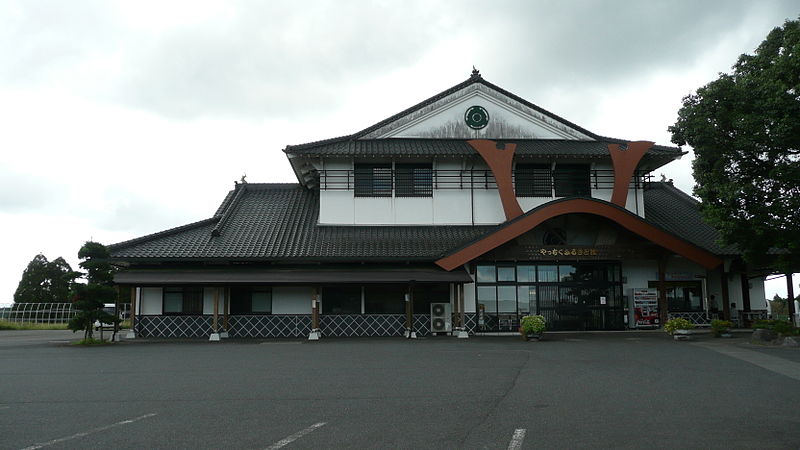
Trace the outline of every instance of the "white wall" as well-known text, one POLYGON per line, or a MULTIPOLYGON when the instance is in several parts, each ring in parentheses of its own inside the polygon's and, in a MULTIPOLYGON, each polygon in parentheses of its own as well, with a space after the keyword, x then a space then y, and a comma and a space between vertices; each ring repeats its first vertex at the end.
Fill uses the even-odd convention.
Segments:
POLYGON ((312 288, 308 286, 301 286, 297 287, 291 286, 276 286, 272 288, 272 314, 311 314, 311 308, 312 288))
POLYGON ((434 223, 434 202, 432 197, 396 197, 392 208, 394 212, 394 218, 393 223, 399 225, 430 224, 434 223))
MULTIPOLYGON (((506 220, 498 189, 485 189, 481 187, 470 190, 468 185, 463 189, 434 189, 431 197, 354 197, 353 191, 339 190, 324 190, 320 192, 319 223, 323 225, 428 225, 437 224, 460 225, 481 224, 499 224, 506 220)), ((643 192, 637 193, 630 189, 626 205, 627 209, 644 217, 643 192)), ((525 213, 556 198, 517 197, 520 206, 525 213)), ((610 189, 592 190, 592 197, 610 201, 612 192, 610 189)))
POLYGON ((143 287, 141 291, 140 305, 139 310, 141 315, 158 315, 162 314, 162 288, 158 287, 143 287))

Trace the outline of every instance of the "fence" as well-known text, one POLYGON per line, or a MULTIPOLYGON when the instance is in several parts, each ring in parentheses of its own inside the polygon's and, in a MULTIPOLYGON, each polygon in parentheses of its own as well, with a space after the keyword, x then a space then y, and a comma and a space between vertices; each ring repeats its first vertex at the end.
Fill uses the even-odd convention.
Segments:
MULTIPOLYGON (((16 303, 8 307, 0 308, 0 320, 15 322, 50 323, 67 323, 78 312, 71 303, 16 303)), ((120 317, 126 320, 129 316, 130 304, 120 304, 120 317)), ((107 312, 113 313, 113 309, 107 312)))

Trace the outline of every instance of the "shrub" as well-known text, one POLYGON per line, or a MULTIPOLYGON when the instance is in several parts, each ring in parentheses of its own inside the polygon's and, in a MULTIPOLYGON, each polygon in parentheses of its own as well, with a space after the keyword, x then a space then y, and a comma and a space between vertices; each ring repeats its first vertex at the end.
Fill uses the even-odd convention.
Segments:
POLYGON ((723 333, 727 331, 732 327, 732 323, 730 321, 714 319, 711 323, 711 327, 713 331, 715 336, 719 337, 723 333))
POLYGON ((664 326, 664 331, 670 334, 674 334, 675 331, 679 329, 689 330, 695 327, 691 322, 686 319, 682 318, 674 318, 669 320, 668 320, 664 326))
POLYGON ((521 329, 525 335, 532 334, 538 334, 544 332, 546 329, 546 321, 544 317, 540 315, 528 315, 522 317, 521 322, 521 329))
POLYGON ((782 335, 790 335, 797 334, 797 330, 790 322, 782 320, 774 320, 776 319, 768 320, 763 319, 755 322, 752 326, 753 329, 768 329, 776 332, 782 335))

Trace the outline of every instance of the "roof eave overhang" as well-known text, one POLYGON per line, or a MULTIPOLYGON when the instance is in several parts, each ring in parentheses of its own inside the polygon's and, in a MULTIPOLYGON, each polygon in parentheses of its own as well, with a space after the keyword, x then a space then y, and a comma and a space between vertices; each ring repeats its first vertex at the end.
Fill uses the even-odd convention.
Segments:
POLYGON ((609 219, 626 229, 658 245, 708 269, 716 268, 724 262, 720 257, 648 222, 627 210, 611 203, 602 200, 586 198, 568 198, 551 202, 536 208, 517 218, 507 222, 499 228, 437 260, 435 263, 446 270, 452 270, 506 243, 552 218, 566 214, 577 213, 591 214, 609 219))

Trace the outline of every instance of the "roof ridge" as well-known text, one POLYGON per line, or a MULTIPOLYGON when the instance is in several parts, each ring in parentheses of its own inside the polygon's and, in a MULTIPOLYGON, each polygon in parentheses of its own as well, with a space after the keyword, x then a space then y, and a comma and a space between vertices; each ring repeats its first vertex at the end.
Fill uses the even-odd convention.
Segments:
POLYGON ((222 227, 229 221, 232 212, 240 201, 240 200, 247 188, 248 183, 238 183, 236 186, 236 192, 222 213, 219 217, 219 220, 211 232, 211 236, 214 237, 220 236, 222 227))

